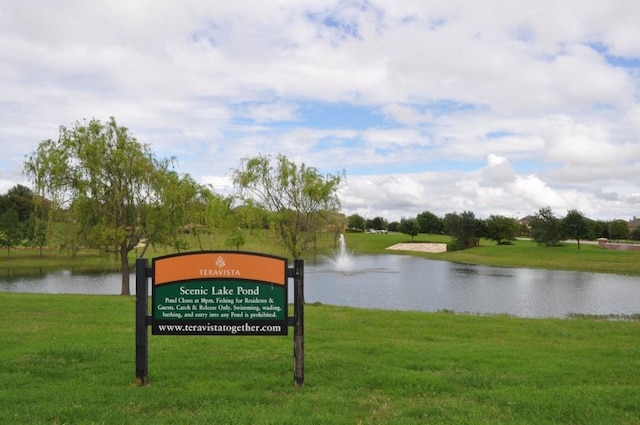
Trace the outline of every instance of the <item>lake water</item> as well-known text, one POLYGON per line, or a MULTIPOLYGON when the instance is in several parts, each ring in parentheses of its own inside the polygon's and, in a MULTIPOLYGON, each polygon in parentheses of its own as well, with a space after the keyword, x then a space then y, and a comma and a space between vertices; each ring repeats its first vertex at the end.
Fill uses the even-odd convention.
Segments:
MULTIPOLYGON (((330 262, 305 266, 305 302, 310 303, 317 302, 333 305, 394 310, 438 311, 443 310, 481 314, 506 314, 523 317, 565 317, 570 314, 627 315, 640 313, 640 278, 620 275, 466 265, 402 255, 370 255, 353 257, 349 271, 337 272, 330 262)), ((0 291, 11 292, 102 294, 118 294, 120 290, 120 275, 111 273, 94 275, 75 274, 69 271, 60 271, 29 278, 0 276, 0 291)), ((131 291, 135 292, 135 275, 131 275, 131 291)))

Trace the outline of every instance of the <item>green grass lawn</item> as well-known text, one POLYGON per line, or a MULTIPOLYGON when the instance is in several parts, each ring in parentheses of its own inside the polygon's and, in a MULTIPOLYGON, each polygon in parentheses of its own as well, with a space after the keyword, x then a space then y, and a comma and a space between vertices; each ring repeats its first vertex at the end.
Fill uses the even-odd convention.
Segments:
POLYGON ((298 389, 293 384, 292 336, 266 337, 225 337, 149 336, 149 385, 135 387, 134 299, 130 297, 0 293, 0 423, 7 424, 494 424, 640 424, 640 394, 638 383, 640 364, 640 321, 601 321, 590 319, 524 319, 501 316, 482 316, 370 310, 314 305, 306 306, 306 340, 305 387, 298 389))
MULTIPOLYGON (((496 245, 494 241, 482 240, 480 246, 465 250, 442 253, 404 252, 406 254, 439 260, 443 260, 471 264, 480 264, 505 267, 516 267, 567 270, 634 275, 640 275, 640 252, 606 250, 594 245, 581 244, 580 250, 575 243, 565 243, 557 247, 545 247, 528 240, 518 240, 509 245, 496 245)), ((347 246, 356 253, 378 253, 383 252, 390 253, 385 248, 396 243, 405 242, 412 242, 409 236, 401 234, 376 234, 348 233, 346 237, 347 246)), ((414 242, 428 242, 441 243, 449 241, 448 236, 420 234, 414 238, 414 242)))

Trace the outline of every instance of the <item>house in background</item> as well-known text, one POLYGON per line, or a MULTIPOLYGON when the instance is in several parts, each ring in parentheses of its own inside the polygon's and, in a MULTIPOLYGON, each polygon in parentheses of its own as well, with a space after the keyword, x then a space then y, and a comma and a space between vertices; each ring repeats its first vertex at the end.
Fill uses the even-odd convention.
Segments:
POLYGON ((632 220, 630 220, 628 224, 630 231, 632 231, 637 228, 640 227, 640 219, 635 216, 634 216, 632 220))

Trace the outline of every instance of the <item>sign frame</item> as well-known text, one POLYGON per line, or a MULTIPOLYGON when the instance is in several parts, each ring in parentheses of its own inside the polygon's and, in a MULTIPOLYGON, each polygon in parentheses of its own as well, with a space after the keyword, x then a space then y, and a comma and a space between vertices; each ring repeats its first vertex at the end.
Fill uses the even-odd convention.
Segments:
POLYGON ((152 335, 288 335, 288 280, 287 276, 288 262, 286 258, 262 254, 233 251, 203 251, 183 254, 176 254, 153 258, 152 295, 152 335))
MULTIPOLYGON (((153 258, 151 268, 148 259, 136 259, 136 385, 143 386, 148 383, 148 328, 152 326, 152 335, 287 335, 288 326, 293 327, 294 381, 297 388, 304 385, 304 260, 296 259, 290 268, 286 258, 259 253, 239 251, 196 251, 153 258), (232 291, 234 298, 239 292, 250 297, 247 301, 243 299, 232 303, 213 300, 213 304, 238 306, 237 310, 252 316, 227 317, 195 317, 195 312, 207 312, 212 310, 193 308, 197 297, 216 297, 225 298, 225 292, 229 297, 232 291), (293 316, 288 316, 288 279, 293 279, 293 316), (183 302, 168 296, 175 289, 184 291, 183 302), (149 314, 149 283, 152 287, 151 300, 154 314, 149 314), (157 308, 160 300, 172 308, 164 310, 157 308), (162 317, 161 311, 177 313, 183 312, 182 316, 169 315, 162 317), (157 287, 169 288, 162 294, 156 293, 157 287), (194 317, 185 317, 184 312, 194 312, 194 317), (270 291, 278 296, 271 297, 266 294, 270 291)), ((203 304, 202 300, 198 299, 198 305, 203 304)))

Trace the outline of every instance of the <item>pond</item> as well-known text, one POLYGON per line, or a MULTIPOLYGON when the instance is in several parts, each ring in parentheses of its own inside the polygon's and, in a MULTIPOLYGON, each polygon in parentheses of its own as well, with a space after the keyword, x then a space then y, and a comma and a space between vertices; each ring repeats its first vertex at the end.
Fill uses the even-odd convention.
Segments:
POLYGON ((606 274, 519 268, 504 268, 476 265, 469 265, 398 255, 354 256, 356 265, 351 272, 338 273, 326 264, 306 269, 305 292, 307 303, 315 299, 327 304, 398 310, 436 311, 445 310, 483 314, 506 314, 523 317, 565 317, 571 314, 626 315, 640 312, 640 279, 636 277, 606 274))
MULTIPOLYGON (((571 314, 608 315, 627 315, 640 313, 640 278, 620 275, 519 268, 503 268, 460 264, 401 255, 368 255, 350 257, 349 267, 337 269, 332 261, 305 266, 305 301, 334 305, 391 310, 437 311, 442 310, 480 314, 505 314, 522 317, 566 317, 571 314)), ((0 279, 0 291, 13 292, 104 294, 118 294, 120 290, 120 275, 114 273, 90 275, 73 273, 69 271, 58 271, 34 277, 11 277, 8 271, 0 279)), ((131 290, 135 291, 135 275, 131 275, 131 290)))

